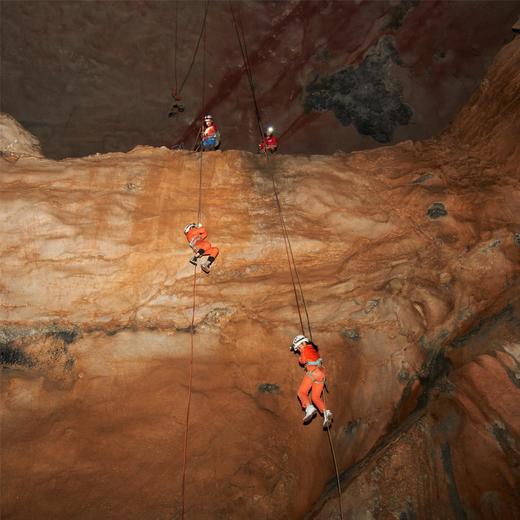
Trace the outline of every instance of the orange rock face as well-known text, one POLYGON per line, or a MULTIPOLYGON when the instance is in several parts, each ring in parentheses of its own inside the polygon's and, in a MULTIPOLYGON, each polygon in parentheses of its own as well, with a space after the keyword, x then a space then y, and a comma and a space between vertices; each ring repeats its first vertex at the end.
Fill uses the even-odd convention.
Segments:
POLYGON ((221 252, 210 275, 197 274, 193 382, 186 471, 185 518, 334 518, 339 514, 328 439, 318 420, 303 428, 296 392, 302 373, 288 347, 299 326, 270 176, 275 176, 316 339, 328 369, 330 394, 325 396, 335 415, 331 436, 339 460, 345 518, 422 518, 438 513, 438 518, 513 518, 518 515, 519 385, 520 164, 514 138, 520 115, 520 43, 517 39, 503 49, 490 71, 487 86, 473 97, 451 130, 439 139, 349 154, 297 156, 276 155, 269 161, 245 152, 229 151, 200 155, 141 146, 132 151, 58 161, 21 155, 17 162, 1 159, 1 279, 2 441, 2 513, 7 518, 174 518, 179 515, 190 342, 193 278, 183 227, 197 218, 199 172, 202 167, 202 220, 221 252))

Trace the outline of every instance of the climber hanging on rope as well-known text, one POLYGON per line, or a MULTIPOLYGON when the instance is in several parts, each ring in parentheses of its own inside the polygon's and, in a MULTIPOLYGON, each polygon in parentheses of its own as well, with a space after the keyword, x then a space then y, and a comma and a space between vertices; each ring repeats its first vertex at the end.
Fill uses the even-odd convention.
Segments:
POLYGON ((220 145, 220 133, 213 120, 213 117, 210 115, 205 115, 203 126, 201 132, 201 146, 203 151, 217 150, 220 145))
POLYGON ((208 241, 206 241, 208 234, 202 224, 191 223, 185 226, 184 233, 189 243, 195 254, 189 261, 192 265, 198 266, 198 260, 204 256, 208 257, 205 263, 201 265, 201 269, 207 274, 209 274, 211 265, 215 260, 219 253, 219 249, 215 247, 208 241))
POLYGON ((274 129, 272 126, 268 126, 265 131, 262 141, 258 146, 259 148, 259 152, 264 152, 264 150, 268 152, 273 153, 277 151, 278 147, 278 141, 274 133, 274 129))
POLYGON ((298 391, 298 397, 305 412, 303 423, 306 424, 312 420, 318 411, 324 416, 323 427, 328 428, 331 423, 333 415, 331 411, 325 408, 324 402, 321 397, 323 392, 326 376, 318 350, 318 346, 306 337, 302 335, 298 335, 294 339, 290 349, 294 352, 299 354, 299 364, 303 366, 306 372, 298 391), (309 390, 311 392, 312 404, 309 398, 309 390))

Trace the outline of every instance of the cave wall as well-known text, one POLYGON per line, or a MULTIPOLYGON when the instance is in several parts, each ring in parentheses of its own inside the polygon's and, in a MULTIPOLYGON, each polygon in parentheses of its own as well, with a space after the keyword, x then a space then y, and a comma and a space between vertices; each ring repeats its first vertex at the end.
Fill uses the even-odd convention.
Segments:
MULTIPOLYGON (((520 13, 517 1, 369 1, 359 2, 329 1, 314 2, 296 1, 233 2, 237 15, 240 9, 263 120, 274 125, 282 136, 283 150, 289 153, 329 153, 377 147, 381 144, 430 137, 445 128, 478 84, 497 50, 512 37, 511 27, 520 13)), ((41 140, 45 155, 55 158, 86 155, 94 152, 127 151, 139 144, 192 146, 197 132, 195 123, 201 112, 202 78, 201 54, 197 59, 182 96, 187 110, 173 118, 167 117, 172 100, 170 96, 174 83, 175 2, 151 1, 96 1, 92 2, 5 0, 0 3, 2 48, 1 110, 12 115, 41 140)), ((227 2, 210 2, 207 24, 207 63, 204 112, 212 112, 222 130, 224 147, 256 150, 258 131, 248 85, 227 2)), ((178 26, 177 84, 181 83, 188 69, 200 28, 204 4, 200 2, 177 2, 178 26)))
MULTIPOLYGON (((519 129, 520 39, 516 38, 500 52, 484 81, 446 133, 436 139, 347 154, 321 155, 275 155, 269 163, 254 154, 236 150, 203 154, 202 218, 222 252, 210 277, 197 277, 193 402, 189 431, 186 500, 188 518, 328 518, 336 516, 338 506, 328 440, 318 420, 303 428, 295 393, 302 374, 287 346, 299 327, 270 177, 275 174, 315 333, 328 369, 330 393, 325 397, 336 414, 331 434, 338 457, 345 511, 353 518, 479 518, 513 518, 518 515, 519 387, 520 165, 514 139, 519 129)), ((142 146, 131 151, 56 161, 40 156, 36 141, 8 116, 2 116, 0 214, 2 280, 0 288, 1 433, 1 508, 5 518, 170 518, 179 512, 193 282, 193 272, 182 228, 196 217, 200 156, 189 152, 142 146)))

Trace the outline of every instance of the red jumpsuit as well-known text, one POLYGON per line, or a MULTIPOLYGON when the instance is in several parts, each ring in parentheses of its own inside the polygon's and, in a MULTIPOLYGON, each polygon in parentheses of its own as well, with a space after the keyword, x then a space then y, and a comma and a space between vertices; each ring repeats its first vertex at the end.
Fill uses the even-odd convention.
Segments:
POLYGON ((311 397, 314 404, 322 414, 325 407, 321 396, 323 391, 325 380, 325 371, 322 366, 308 364, 308 362, 317 362, 320 358, 318 351, 311 344, 305 344, 300 351, 299 363, 306 368, 306 373, 300 385, 298 392, 298 397, 304 410, 310 403, 308 394, 312 387, 311 397))
POLYGON ((205 240, 207 238, 208 234, 204 227, 199 228, 195 227, 190 229, 186 235, 188 241, 194 252, 200 254, 200 256, 210 256, 214 258, 218 256, 219 252, 218 248, 212 246, 210 242, 205 240), (204 251, 201 254, 200 251, 204 251))
POLYGON ((211 150, 216 149, 220 144, 220 134, 215 124, 211 122, 211 124, 203 129, 202 136, 202 145, 203 149, 211 150))
POLYGON ((259 147, 260 151, 264 151, 264 147, 267 151, 271 152, 275 152, 277 150, 278 144, 277 138, 273 135, 265 137, 259 145, 259 147))
POLYGON ((211 137, 216 135, 218 131, 216 125, 212 123, 203 130, 203 138, 206 138, 211 137))

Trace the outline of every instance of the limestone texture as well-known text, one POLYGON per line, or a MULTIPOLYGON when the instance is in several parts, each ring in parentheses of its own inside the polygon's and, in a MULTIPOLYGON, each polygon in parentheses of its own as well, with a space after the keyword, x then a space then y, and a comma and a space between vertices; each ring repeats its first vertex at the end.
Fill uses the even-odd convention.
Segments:
POLYGON ((22 155, 36 157, 42 157, 40 144, 37 138, 26 130, 11 116, 7 114, 0 114, 0 149, 3 159, 14 162, 22 155))
POLYGON ((21 155, 16 161, 0 158, 1 267, 0 308, 2 517, 8 519, 179 519, 191 331, 194 340, 193 387, 188 435, 185 519, 340 518, 329 442, 318 418, 305 428, 295 393, 303 373, 288 346, 300 329, 272 186, 274 175, 308 307, 314 339, 320 346, 329 377, 327 402, 335 413, 331 434, 340 472, 344 518, 360 519, 465 518, 519 518, 520 350, 520 150, 520 41, 518 37, 501 50, 482 84, 447 132, 438 138, 348 154, 320 155, 273 155, 270 160, 239 150, 198 154, 140 145, 127 153, 112 153, 59 160, 21 155), (221 252, 209 276, 197 272, 195 327, 191 330, 194 275, 183 227, 197 219, 199 172, 202 176, 202 221, 221 252), (432 220, 426 212, 435 204, 442 204, 447 214, 432 220))

